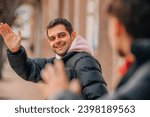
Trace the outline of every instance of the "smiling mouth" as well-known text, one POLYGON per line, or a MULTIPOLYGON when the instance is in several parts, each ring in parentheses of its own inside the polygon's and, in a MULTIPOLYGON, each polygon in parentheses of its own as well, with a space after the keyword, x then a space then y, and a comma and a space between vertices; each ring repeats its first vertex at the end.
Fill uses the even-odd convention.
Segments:
POLYGON ((58 49, 62 49, 63 48, 65 44, 63 44, 56 47, 58 49))

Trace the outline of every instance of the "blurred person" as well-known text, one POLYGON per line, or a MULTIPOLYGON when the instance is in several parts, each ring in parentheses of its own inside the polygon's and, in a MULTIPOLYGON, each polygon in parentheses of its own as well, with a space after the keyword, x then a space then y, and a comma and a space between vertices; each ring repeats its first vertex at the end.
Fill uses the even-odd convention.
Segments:
POLYGON ((97 60, 95 59, 93 55, 93 51, 89 45, 86 40, 76 34, 73 30, 72 26, 69 21, 63 18, 57 18, 53 20, 48 24, 47 29, 48 43, 52 50, 56 53, 56 57, 45 59, 47 58, 38 58, 32 59, 28 57, 26 52, 23 46, 21 46, 21 32, 18 32, 18 35, 15 34, 10 27, 6 24, 1 23, 0 26, 0 33, 3 38, 5 43, 8 48, 7 53, 10 64, 13 69, 18 75, 24 79, 29 81, 38 82, 42 80, 40 76, 40 72, 44 67, 47 63, 49 63, 53 64, 56 59, 60 59, 63 60, 65 67, 65 71, 67 74, 69 82, 73 79, 79 79, 81 87, 81 93, 84 99, 95 99, 107 93, 106 83, 103 78, 102 75, 101 71, 101 67, 97 60))
POLYGON ((111 1, 107 8, 108 18, 108 35, 112 46, 117 52, 120 56, 126 58, 124 59, 130 58, 131 62, 129 63, 131 64, 129 68, 118 85, 116 91, 116 93, 110 98, 113 99, 150 99, 150 93, 149 95, 150 89, 150 75, 149 71, 150 65, 150 21, 149 23, 150 17, 150 1, 148 0, 111 0, 111 1))
POLYGON ((117 88, 118 88, 125 84, 129 81, 132 77, 144 64, 148 64, 150 57, 149 53, 150 53, 149 49, 150 47, 150 33, 149 29, 150 25, 149 21, 150 17, 150 2, 147 0, 111 0, 110 4, 109 4, 107 9, 108 17, 108 35, 110 42, 112 46, 117 52, 120 56, 126 59, 130 59, 130 63, 129 68, 124 75, 121 82, 119 83, 117 88))

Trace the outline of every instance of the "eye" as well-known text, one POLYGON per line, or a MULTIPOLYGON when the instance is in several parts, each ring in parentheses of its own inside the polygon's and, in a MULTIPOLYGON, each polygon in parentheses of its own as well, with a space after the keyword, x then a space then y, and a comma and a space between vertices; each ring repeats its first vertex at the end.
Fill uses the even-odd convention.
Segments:
POLYGON ((67 35, 65 33, 61 33, 57 36, 60 38, 63 38, 67 35))
POLYGON ((54 41, 55 39, 55 37, 49 37, 49 41, 54 41))

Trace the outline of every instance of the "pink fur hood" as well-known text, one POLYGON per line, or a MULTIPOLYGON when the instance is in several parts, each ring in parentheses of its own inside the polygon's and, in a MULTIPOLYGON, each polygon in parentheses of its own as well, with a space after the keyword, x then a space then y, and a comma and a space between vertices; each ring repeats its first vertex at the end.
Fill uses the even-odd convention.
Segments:
POLYGON ((92 55, 93 57, 94 55, 94 53, 92 48, 88 42, 87 40, 80 36, 77 36, 72 43, 72 44, 69 50, 67 51, 70 52, 74 51, 81 52, 86 52, 92 55))
MULTIPOLYGON (((86 52, 92 55, 93 57, 94 55, 94 53, 92 48, 88 42, 87 40, 80 36, 77 36, 72 43, 72 44, 69 50, 68 49, 68 53, 71 52, 75 51, 80 52, 86 52)), ((58 59, 62 58, 60 56, 56 54, 56 58, 58 59)))

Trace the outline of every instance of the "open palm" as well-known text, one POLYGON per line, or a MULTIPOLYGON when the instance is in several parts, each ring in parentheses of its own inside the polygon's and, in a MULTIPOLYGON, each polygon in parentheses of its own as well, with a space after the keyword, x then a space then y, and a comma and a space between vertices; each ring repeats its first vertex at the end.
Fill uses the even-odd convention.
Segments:
POLYGON ((0 26, 0 33, 3 38, 6 45, 9 49, 11 52, 17 52, 19 49, 21 45, 21 33, 22 32, 18 31, 18 35, 16 35, 8 25, 9 24, 5 24, 1 23, 0 26))

